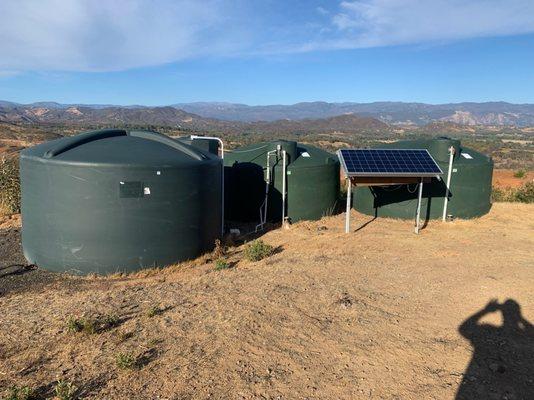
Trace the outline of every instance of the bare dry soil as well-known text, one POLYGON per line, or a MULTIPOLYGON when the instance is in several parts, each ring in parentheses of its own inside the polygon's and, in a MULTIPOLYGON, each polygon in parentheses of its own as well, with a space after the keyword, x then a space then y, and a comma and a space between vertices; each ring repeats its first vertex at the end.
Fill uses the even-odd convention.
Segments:
MULTIPOLYGON (((376 219, 353 213, 353 233, 343 234, 343 215, 271 231, 261 238, 280 250, 273 256, 255 263, 243 260, 243 246, 229 248, 230 270, 215 271, 210 255, 176 266, 124 277, 75 277, 14 268, 0 272, 0 398, 11 385, 30 386, 41 399, 53 397, 53 386, 58 379, 75 383, 77 397, 92 399, 534 399, 534 387, 534 311, 534 205, 496 203, 489 214, 477 220, 429 223, 419 236, 414 234, 411 221, 376 219), (112 322, 99 325, 95 333, 73 332, 68 330, 67 318, 100 318, 101 322, 107 316, 112 322)), ((13 250, 17 245, 17 226, 2 229, 0 245, 13 250)))

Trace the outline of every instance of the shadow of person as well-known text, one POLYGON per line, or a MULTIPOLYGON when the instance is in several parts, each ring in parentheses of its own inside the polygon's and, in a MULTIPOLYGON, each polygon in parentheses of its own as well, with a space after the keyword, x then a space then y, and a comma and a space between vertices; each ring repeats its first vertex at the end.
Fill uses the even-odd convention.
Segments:
POLYGON ((474 348, 471 361, 465 372, 456 396, 456 400, 494 399, 509 400, 534 399, 534 326, 527 321, 522 315, 520 305, 511 298, 500 304, 496 300, 492 300, 482 309, 465 320, 459 327, 459 331, 462 336, 469 340, 474 348), (481 322, 482 317, 497 311, 501 312, 503 320, 501 327, 481 322))

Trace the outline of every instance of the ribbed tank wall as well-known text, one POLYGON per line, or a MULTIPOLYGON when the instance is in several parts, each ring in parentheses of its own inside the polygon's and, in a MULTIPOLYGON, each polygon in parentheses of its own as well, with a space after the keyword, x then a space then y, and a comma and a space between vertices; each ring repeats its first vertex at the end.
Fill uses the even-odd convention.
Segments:
MULTIPOLYGON (((20 168, 22 187, 22 211, 23 221, 22 238, 24 254, 28 261, 49 270, 82 273, 106 273, 135 271, 142 268, 168 265, 196 257, 212 248, 221 231, 221 188, 220 175, 222 166, 220 160, 211 159, 193 164, 157 166, 139 165, 88 165, 82 162, 58 162, 21 154, 20 168)), ((144 146, 149 150, 154 142, 144 146)))
POLYGON ((466 161, 460 164, 456 163, 453 168, 457 171, 452 173, 451 186, 451 194, 447 213, 455 217, 464 218, 480 217, 490 211, 491 205, 492 177, 493 173, 493 162, 481 163, 469 165, 466 161))
MULTIPOLYGON (((461 148, 459 141, 445 139, 441 138, 437 140, 423 141, 407 141, 394 143, 383 147, 392 148, 427 148, 436 161, 444 172, 442 179, 432 178, 431 183, 424 184, 421 209, 422 217, 426 219, 438 219, 442 217, 446 188, 446 183, 448 168, 448 157, 444 157, 443 153, 452 145, 457 151, 453 161, 448 209, 447 214, 459 218, 472 218, 481 216, 487 213, 491 207, 491 188, 493 165, 492 159, 469 148, 461 148)), ((417 202, 417 191, 416 185, 397 185, 399 186, 369 187, 358 187, 354 190, 353 207, 357 210, 366 214, 386 217, 410 219, 415 217, 417 202)))
MULTIPOLYGON (((287 177, 287 202, 286 214, 291 222, 303 220, 313 220, 318 219, 324 216, 332 215, 337 209, 339 198, 339 179, 334 177, 339 177, 339 164, 332 160, 320 166, 298 167, 289 166, 287 177)), ((271 220, 281 220, 282 214, 282 194, 283 190, 282 173, 282 166, 276 166, 275 171, 273 189, 269 198, 269 209, 268 213, 271 220)))
MULTIPOLYGON (((265 142, 238 149, 225 156, 225 173, 227 185, 225 191, 227 195, 226 201, 227 219, 241 221, 259 221, 260 216, 259 211, 265 198, 266 178, 266 166, 267 152, 279 149, 287 151, 287 182, 286 215, 292 222, 318 219, 335 211, 339 196, 339 163, 336 157, 322 150, 309 146, 300 145, 295 142, 282 141, 265 142)), ((282 208, 283 165, 281 156, 272 155, 271 160, 272 170, 268 201, 268 221, 281 222, 282 208)))
POLYGON ((291 173, 288 177, 288 184, 289 188, 288 197, 288 214, 292 221, 317 219, 324 216, 333 215, 337 209, 339 198, 339 163, 330 162, 320 166, 299 168, 291 169, 291 173))

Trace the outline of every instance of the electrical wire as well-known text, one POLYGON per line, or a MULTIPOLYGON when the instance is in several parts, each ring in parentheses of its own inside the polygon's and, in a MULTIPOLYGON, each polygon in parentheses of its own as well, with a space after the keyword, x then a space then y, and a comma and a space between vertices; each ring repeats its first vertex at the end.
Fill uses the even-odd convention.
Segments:
POLYGON ((416 192, 419 186, 419 183, 415 184, 415 187, 413 191, 410 190, 410 184, 407 185, 407 191, 412 194, 416 192))

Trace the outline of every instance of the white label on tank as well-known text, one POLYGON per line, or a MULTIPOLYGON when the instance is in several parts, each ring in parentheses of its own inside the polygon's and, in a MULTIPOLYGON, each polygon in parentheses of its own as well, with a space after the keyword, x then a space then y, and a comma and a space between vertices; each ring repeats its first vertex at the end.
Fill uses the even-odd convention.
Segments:
POLYGON ((157 171, 156 173, 157 175, 161 175, 161 171, 157 171))
POLYGON ((451 172, 456 173, 457 171, 457 169, 455 168, 451 170, 453 171, 451 172))
POLYGON ((310 154, 308 152, 304 152, 300 154, 304 157, 310 157, 310 154))
POLYGON ((461 153, 462 156, 467 159, 473 159, 473 158, 470 154, 466 153, 461 153))
POLYGON ((145 194, 143 195, 149 195, 151 194, 150 189, 149 187, 144 187, 143 193, 145 194))
POLYGON ((287 175, 291 175, 291 171, 287 171, 287 175))

